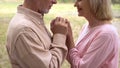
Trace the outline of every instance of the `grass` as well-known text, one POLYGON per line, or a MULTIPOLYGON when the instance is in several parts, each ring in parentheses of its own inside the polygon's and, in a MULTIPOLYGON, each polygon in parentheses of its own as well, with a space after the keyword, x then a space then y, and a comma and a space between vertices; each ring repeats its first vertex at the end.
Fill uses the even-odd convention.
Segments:
POLYGON ((120 11, 120 5, 119 4, 116 4, 112 5, 112 7, 115 11, 116 10, 120 11))
POLYGON ((0 23, 0 68, 10 68, 9 60, 8 57, 5 46, 6 34, 8 23, 0 23))
MULTIPOLYGON (((9 62, 8 56, 6 50, 5 45, 6 35, 8 24, 8 23, 12 17, 15 13, 16 12, 17 4, 18 6, 21 2, 20 3, 16 2, 7 2, 3 3, 5 2, 0 2, 0 68, 12 68, 9 66, 11 66, 9 62)), ((54 5, 48 14, 46 14, 44 18, 45 22, 46 25, 48 29, 50 28, 49 24, 51 23, 49 22, 57 16, 60 16, 68 19, 71 23, 72 28, 73 30, 75 42, 78 36, 79 31, 81 28, 81 27, 86 21, 84 18, 80 17, 77 16, 77 13, 76 8, 74 8, 73 4, 56 4, 58 5, 54 5)), ((70 66, 66 60, 62 66, 62 68, 70 68, 70 66)), ((113 9, 117 10, 120 10, 119 7, 120 9, 120 6, 118 5, 113 5, 113 7, 112 5, 113 9)))

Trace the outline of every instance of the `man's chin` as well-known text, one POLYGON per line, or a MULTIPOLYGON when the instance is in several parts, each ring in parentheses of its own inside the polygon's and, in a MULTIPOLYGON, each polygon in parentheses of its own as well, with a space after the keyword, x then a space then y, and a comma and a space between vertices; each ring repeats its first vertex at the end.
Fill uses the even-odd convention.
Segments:
POLYGON ((49 10, 45 10, 44 13, 45 14, 49 13, 49 10))
POLYGON ((37 12, 43 15, 48 13, 49 11, 50 10, 46 10, 42 11, 39 11, 37 12))

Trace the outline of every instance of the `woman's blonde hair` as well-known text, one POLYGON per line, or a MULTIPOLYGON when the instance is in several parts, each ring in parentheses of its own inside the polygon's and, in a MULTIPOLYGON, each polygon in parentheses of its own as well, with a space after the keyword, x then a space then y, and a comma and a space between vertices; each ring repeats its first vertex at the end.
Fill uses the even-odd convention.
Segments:
POLYGON ((89 6, 91 12, 95 17, 96 19, 101 20, 112 20, 113 17, 111 7, 111 0, 88 0, 89 6))

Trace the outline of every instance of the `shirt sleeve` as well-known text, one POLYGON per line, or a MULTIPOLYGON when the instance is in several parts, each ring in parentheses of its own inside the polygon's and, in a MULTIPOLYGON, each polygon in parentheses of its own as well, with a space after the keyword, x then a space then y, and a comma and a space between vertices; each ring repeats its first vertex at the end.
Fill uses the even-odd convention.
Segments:
POLYGON ((79 55, 79 51, 75 48, 74 48, 70 50, 68 56, 69 54, 68 58, 70 58, 68 60, 70 63, 72 67, 73 68, 99 68, 103 63, 104 65, 104 63, 106 59, 111 59, 109 58, 113 56, 113 52, 115 44, 115 41, 113 40, 111 35, 107 34, 103 34, 101 35, 100 36, 95 38, 91 44, 87 51, 83 56, 84 57, 80 57, 79 55))
POLYGON ((83 34, 81 34, 84 30, 85 29, 87 28, 88 24, 89 23, 87 23, 83 25, 79 33, 78 39, 75 44, 76 46, 78 44, 80 39, 81 39, 81 35, 83 34))
POLYGON ((66 37, 64 35, 60 34, 55 35, 53 39, 53 43, 51 43, 52 48, 48 50, 43 48, 45 47, 44 46, 38 37, 34 32, 34 31, 30 29, 26 29, 22 31, 18 37, 16 43, 16 48, 17 54, 18 54, 21 61, 27 66, 29 67, 27 68, 60 68, 61 65, 66 56, 67 52, 67 46, 66 48, 65 43, 66 37))

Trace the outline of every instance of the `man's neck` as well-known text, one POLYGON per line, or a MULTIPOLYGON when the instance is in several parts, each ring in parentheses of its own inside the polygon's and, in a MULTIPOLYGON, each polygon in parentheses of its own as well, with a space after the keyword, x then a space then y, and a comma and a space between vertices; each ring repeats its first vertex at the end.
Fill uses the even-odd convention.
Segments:
POLYGON ((37 12, 37 8, 35 4, 34 6, 33 3, 31 1, 25 0, 22 6, 29 9, 34 11, 37 12))

